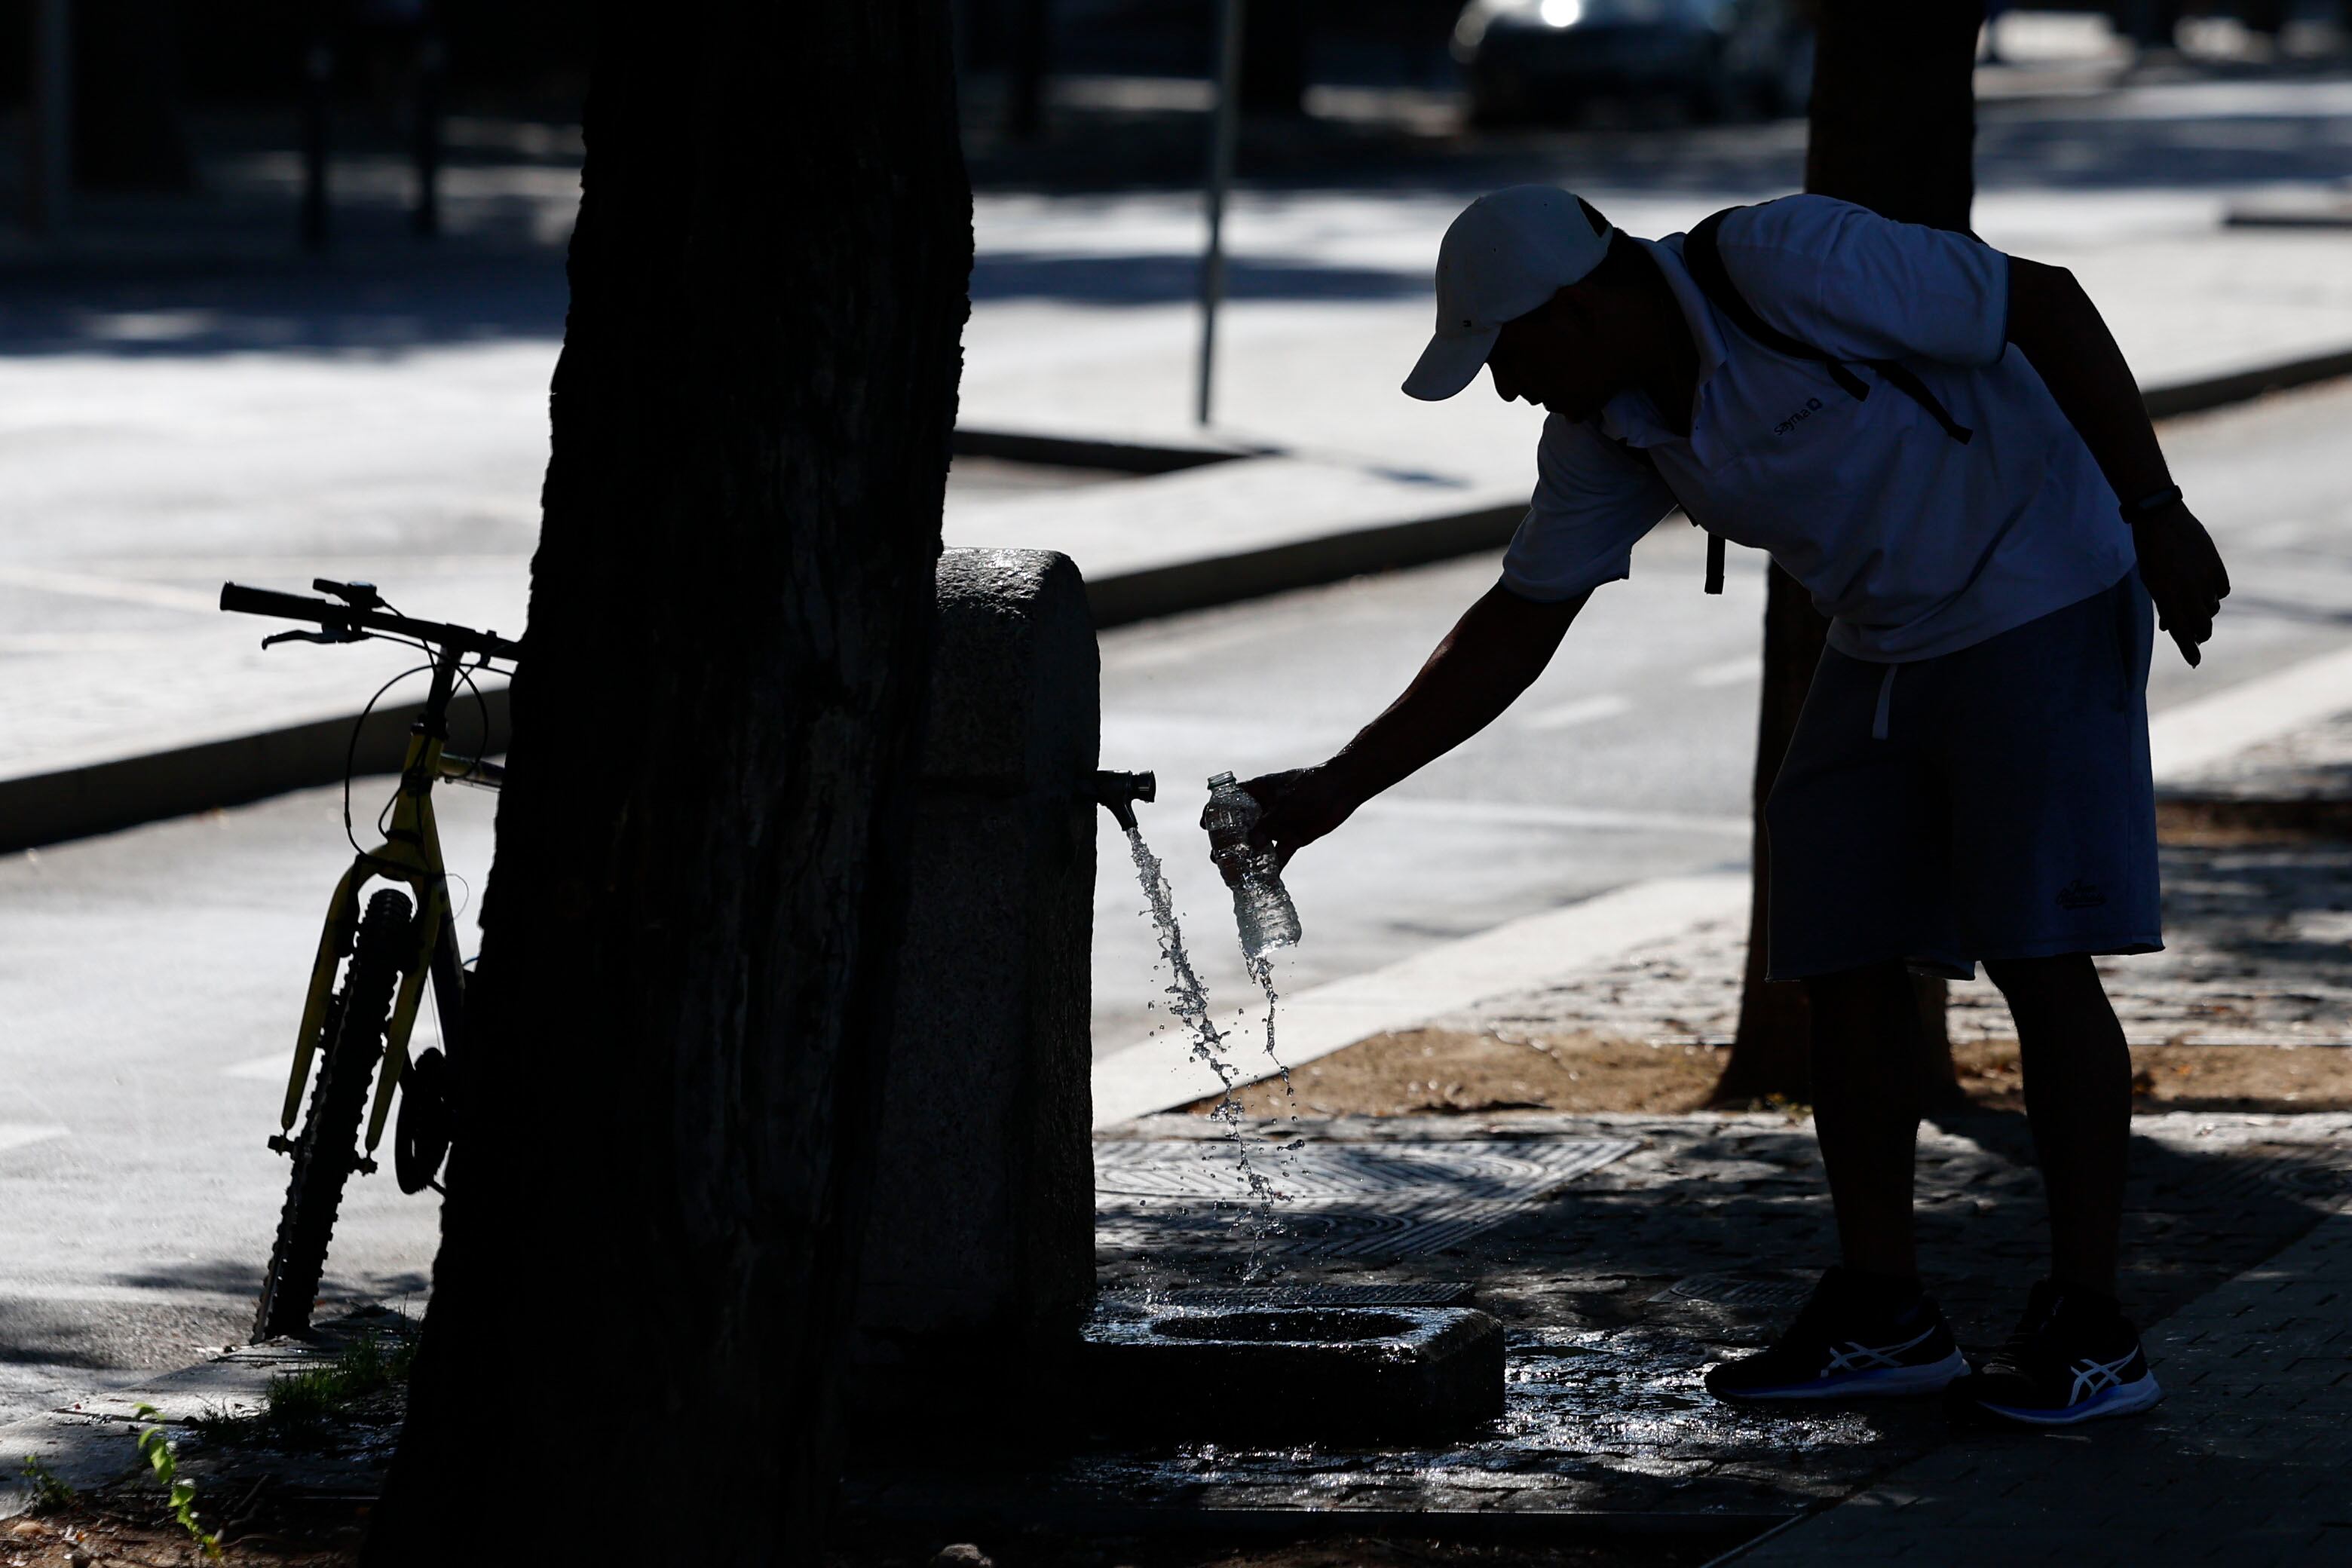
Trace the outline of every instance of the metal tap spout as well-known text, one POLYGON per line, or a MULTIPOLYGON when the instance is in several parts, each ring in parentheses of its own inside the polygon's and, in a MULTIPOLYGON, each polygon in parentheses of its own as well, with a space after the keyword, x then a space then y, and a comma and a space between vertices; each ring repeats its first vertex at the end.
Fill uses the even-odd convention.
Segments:
POLYGON ((1092 774, 1090 795, 1096 802, 1109 811, 1124 831, 1132 832, 1138 827, 1133 807, 1135 801, 1150 802, 1156 799, 1156 778, 1152 772, 1125 773, 1104 770, 1092 774))

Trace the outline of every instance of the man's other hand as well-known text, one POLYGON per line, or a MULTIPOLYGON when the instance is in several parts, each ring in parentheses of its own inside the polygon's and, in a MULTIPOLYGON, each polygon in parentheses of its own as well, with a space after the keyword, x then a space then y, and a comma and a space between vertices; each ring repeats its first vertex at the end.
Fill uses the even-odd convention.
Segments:
MULTIPOLYGON (((1262 813, 1251 830, 1251 845, 1259 850, 1273 849, 1279 866, 1286 866, 1297 850, 1332 832, 1351 815, 1361 802, 1336 780, 1328 764, 1271 773, 1242 782, 1241 787, 1259 804, 1262 813)), ((1209 826, 1205 806, 1201 826, 1209 826)))
POLYGON ((2170 635, 2191 668, 2200 663, 2200 646, 2210 637, 2220 604, 2231 592, 2227 572, 2210 536, 2185 505, 2177 503, 2137 522, 2134 527, 2141 578, 2153 601, 2160 627, 2170 635))

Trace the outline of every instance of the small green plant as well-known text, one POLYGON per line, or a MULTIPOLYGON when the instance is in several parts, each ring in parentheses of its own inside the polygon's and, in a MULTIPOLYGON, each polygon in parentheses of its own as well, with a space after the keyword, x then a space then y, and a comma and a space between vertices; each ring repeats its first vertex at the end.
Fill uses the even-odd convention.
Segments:
POLYGON ((75 1489, 58 1478, 35 1455, 27 1454, 22 1458, 22 1471, 33 1493, 33 1500, 28 1511, 36 1513, 56 1512, 72 1508, 78 1500, 75 1489))
POLYGON ((405 1385, 414 1354, 414 1335, 401 1332, 370 1332, 356 1337, 325 1363, 272 1377, 265 1391, 262 1409, 249 1415, 207 1410, 186 1424, 205 1441, 225 1444, 259 1444, 283 1447, 309 1447, 325 1443, 363 1401, 388 1389, 405 1385))
POLYGON ((135 1440, 138 1452, 167 1490, 168 1505, 174 1518, 211 1559, 222 1556, 218 1532, 207 1533, 203 1530, 194 1510, 195 1489, 192 1483, 177 1477, 176 1445, 170 1440, 166 1427, 160 1424, 161 1412, 151 1404, 140 1403, 133 1409, 140 1419, 155 1419, 160 1423, 139 1432, 135 1440))

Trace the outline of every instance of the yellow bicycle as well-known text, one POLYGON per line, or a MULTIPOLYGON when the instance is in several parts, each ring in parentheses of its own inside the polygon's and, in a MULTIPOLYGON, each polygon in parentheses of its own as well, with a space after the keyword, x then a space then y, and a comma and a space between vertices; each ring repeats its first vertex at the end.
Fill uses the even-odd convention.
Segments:
POLYGON ((307 1331, 345 1184, 352 1173, 373 1173, 396 1089, 401 1109, 394 1141, 395 1175, 405 1193, 432 1187, 449 1147, 457 1085, 451 1057, 463 1058, 467 971, 458 950, 431 794, 444 781, 499 788, 504 773, 495 763, 448 752, 449 711, 460 684, 520 657, 522 645, 492 633, 399 615, 370 583, 319 581, 320 598, 225 584, 221 609, 312 624, 320 629, 274 633, 262 646, 294 640, 331 644, 383 638, 415 646, 426 655, 431 688, 412 731, 395 794, 379 821, 383 841, 369 849, 352 838, 356 858, 332 894, 310 983, 278 1133, 268 1146, 292 1159, 289 1184, 257 1312, 255 1339, 307 1331), (429 978, 445 1049, 426 1048, 412 1060, 407 1047, 429 978), (360 1125, 372 1076, 376 1087, 362 1143, 360 1125), (299 1132, 292 1134, 307 1083, 310 1093, 299 1132), (362 891, 376 881, 404 885, 378 888, 362 907, 362 891))

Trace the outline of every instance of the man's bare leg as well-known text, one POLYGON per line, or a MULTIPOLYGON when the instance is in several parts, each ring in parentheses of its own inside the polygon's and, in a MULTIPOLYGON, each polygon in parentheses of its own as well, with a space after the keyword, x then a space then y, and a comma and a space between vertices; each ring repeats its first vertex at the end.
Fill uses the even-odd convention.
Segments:
POLYGON ((1985 963, 1986 971, 2007 998, 2019 1034, 2028 1113, 2049 1207, 2053 1279, 2113 1296, 2130 1131, 2132 1071, 2125 1037, 2090 957, 2075 954, 1985 963))
POLYGON ((1912 1207, 1919 1092, 1916 1003, 1909 976, 1899 963, 1885 963, 1806 981, 1812 1017, 1811 1073, 1816 1130, 1835 1209, 1843 1264, 1825 1273, 1802 1311, 1769 1346, 1710 1368, 1704 1383, 1713 1396, 1735 1404, 1815 1398, 1931 1394, 1947 1388, 1968 1366, 1936 1304, 1922 1292, 1916 1278, 1912 1207))
POLYGON ((1889 963, 1806 980, 1811 1015, 1811 1079, 1816 1132, 1835 1210, 1843 1259, 1847 1268, 1880 1276, 1912 1278, 1917 1274, 1913 1218, 1914 1166, 1920 1110, 1917 1072, 1918 1021, 1914 988, 1903 964, 1889 963))

